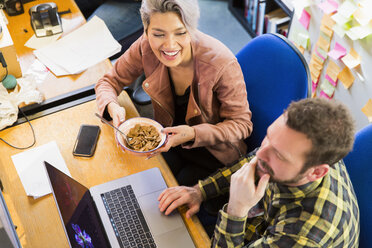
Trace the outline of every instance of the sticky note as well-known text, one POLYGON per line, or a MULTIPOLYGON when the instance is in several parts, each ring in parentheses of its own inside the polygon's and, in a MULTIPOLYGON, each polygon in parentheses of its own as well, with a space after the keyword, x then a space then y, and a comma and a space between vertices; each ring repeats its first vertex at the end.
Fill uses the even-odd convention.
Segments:
POLYGON ((308 29, 311 17, 311 16, 304 8, 301 15, 301 17, 299 18, 299 22, 306 28, 304 29, 308 29))
POLYGON ((324 13, 329 14, 335 12, 338 8, 338 4, 337 2, 332 0, 327 0, 329 1, 325 1, 319 4, 318 5, 318 6, 324 13))
POLYGON ((352 19, 347 17, 346 17, 340 14, 341 13, 337 13, 331 16, 333 17, 331 17, 336 23, 337 24, 341 26, 342 26, 347 23, 352 19))
POLYGON ((324 57, 324 54, 325 53, 322 53, 325 52, 321 49, 316 46, 314 50, 317 55, 323 60, 324 60, 327 58, 327 54, 326 52, 324 57), (323 51, 323 52, 322 52, 319 51, 323 51))
POLYGON ((348 67, 346 65, 343 70, 339 73, 338 78, 342 83, 346 89, 349 89, 352 84, 353 84, 355 79, 352 73, 348 67))
POLYGON ((320 92, 320 97, 327 98, 327 99, 331 99, 331 97, 330 97, 323 91, 320 92))
POLYGON ((361 61, 361 59, 358 53, 352 48, 351 48, 349 53, 346 55, 341 59, 344 64, 349 68, 351 69, 359 65, 361 61))
POLYGON ((333 35, 333 30, 325 25, 321 25, 320 28, 321 31, 326 35, 331 38, 333 35))
POLYGON ((328 81, 330 83, 335 87, 337 86, 337 77, 335 82, 327 73, 325 76, 325 78, 326 80, 324 81, 328 81))
POLYGON ((335 22, 331 17, 330 15, 324 14, 322 18, 321 25, 323 25, 331 29, 335 24, 335 22))
POLYGON ((336 42, 334 47, 328 54, 332 59, 337 60, 342 57, 346 55, 347 54, 347 50, 341 45, 337 42, 336 42))
POLYGON ((299 46, 301 46, 305 48, 306 49, 307 49, 309 41, 310 41, 310 37, 308 33, 302 32, 298 32, 297 34, 293 36, 294 42, 299 46))
POLYGON ((357 10, 357 6, 352 2, 348 0, 345 0, 338 9, 338 11, 337 13, 347 18, 348 18, 357 10))
MULTIPOLYGON (((331 60, 329 60, 328 65, 326 72, 326 78, 327 76, 331 79, 330 80, 334 80, 332 81, 336 83, 333 85, 336 85, 337 81, 338 74, 340 73, 340 69, 338 65, 331 60)), ((331 81, 329 82, 333 83, 331 81)))
POLYGON ((367 117, 370 123, 371 121, 372 123, 372 100, 370 99, 369 99, 364 107, 361 109, 362 111, 367 117))
POLYGON ((324 80, 320 86, 320 87, 324 93, 325 93, 330 97, 332 97, 335 91, 335 87, 329 82, 326 80, 324 80))
POLYGON ((329 51, 330 43, 330 42, 326 40, 321 36, 319 36, 317 43, 318 47, 322 49, 323 50, 328 52, 329 51))
POLYGON ((313 80, 312 82, 312 92, 315 92, 317 88, 318 84, 316 81, 316 84, 313 80))
POLYGON ((299 17, 300 17, 300 14, 302 14, 303 9, 312 5, 312 0, 295 0, 297 1, 293 1, 292 4, 294 8, 296 16, 299 17))
POLYGON ((372 34, 372 25, 367 25, 365 26, 359 26, 353 27, 348 30, 345 32, 348 36, 349 38, 353 40, 362 39, 372 34))
POLYGON ((335 24, 332 29, 333 29, 334 32, 341 38, 343 38, 345 34, 346 31, 345 31, 343 27, 337 24, 335 24))
POLYGON ((366 9, 362 8, 358 8, 354 13, 353 16, 356 21, 362 26, 364 26, 368 24, 372 19, 372 15, 367 13, 366 9))
POLYGON ((327 56, 327 52, 316 46, 315 48, 316 50, 322 57, 327 58, 328 54, 327 56))

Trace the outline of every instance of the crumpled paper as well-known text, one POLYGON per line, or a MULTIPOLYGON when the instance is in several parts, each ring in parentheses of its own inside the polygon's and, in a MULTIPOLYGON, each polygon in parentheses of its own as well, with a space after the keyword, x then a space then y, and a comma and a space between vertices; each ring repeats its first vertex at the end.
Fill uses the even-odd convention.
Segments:
POLYGON ((40 103, 43 101, 43 97, 41 93, 37 90, 37 86, 34 78, 30 76, 27 76, 22 78, 18 78, 17 81, 18 86, 16 88, 13 92, 9 93, 1 83, 0 86, 0 131, 4 128, 13 124, 17 120, 18 116, 18 105, 22 103, 28 104, 33 103, 40 103))

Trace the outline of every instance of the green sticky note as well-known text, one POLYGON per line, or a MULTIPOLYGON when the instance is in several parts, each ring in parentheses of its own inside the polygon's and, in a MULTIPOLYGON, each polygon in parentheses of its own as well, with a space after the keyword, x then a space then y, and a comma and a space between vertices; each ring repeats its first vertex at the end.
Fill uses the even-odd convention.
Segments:
POLYGON ((326 51, 325 51, 319 47, 316 47, 318 53, 325 58, 327 58, 327 56, 328 56, 326 51))
POLYGON ((331 37, 327 36, 324 32, 320 31, 320 35, 328 42, 332 41, 331 40, 331 37))
POLYGON ((320 86, 320 87, 324 92, 325 93, 330 97, 334 94, 335 88, 327 79, 325 79, 320 86))

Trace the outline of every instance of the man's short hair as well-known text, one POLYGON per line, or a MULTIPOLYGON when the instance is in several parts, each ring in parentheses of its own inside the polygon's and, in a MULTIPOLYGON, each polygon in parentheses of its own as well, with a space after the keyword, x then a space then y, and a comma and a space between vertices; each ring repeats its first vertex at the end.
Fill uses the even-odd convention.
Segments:
POLYGON ((319 98, 310 98, 291 103, 285 112, 286 119, 286 124, 292 129, 305 134, 312 141, 312 148, 306 156, 306 161, 304 165, 303 171, 313 166, 321 164, 328 164, 331 166, 344 157, 352 150, 355 132, 354 121, 347 107, 339 101, 319 98))

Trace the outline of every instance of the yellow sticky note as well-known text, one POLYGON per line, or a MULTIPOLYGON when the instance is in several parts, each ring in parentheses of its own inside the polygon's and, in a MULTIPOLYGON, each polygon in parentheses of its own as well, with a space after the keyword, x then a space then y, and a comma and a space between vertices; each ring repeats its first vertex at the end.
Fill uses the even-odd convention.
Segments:
POLYGON ((353 83, 355 79, 352 73, 349 68, 345 66, 343 70, 339 73, 338 78, 342 83, 346 89, 349 89, 350 87, 353 83))
POLYGON ((356 21, 361 25, 364 26, 368 24, 372 18, 370 14, 369 15, 367 9, 362 8, 358 8, 354 13, 353 16, 356 21))
POLYGON ((351 69, 359 65, 361 61, 361 59, 358 53, 352 48, 351 48, 349 53, 346 55, 341 59, 346 66, 351 69))
POLYGON ((335 24, 335 22, 331 17, 330 15, 324 14, 322 18, 321 25, 324 25, 331 29, 335 24))
POLYGON ((321 36, 319 36, 317 43, 318 47, 327 52, 329 51, 330 43, 330 42, 325 39, 321 36))
POLYGON ((370 123, 371 121, 372 123, 372 100, 370 99, 369 99, 365 106, 361 109, 362 111, 367 117, 370 123))
POLYGON ((328 66, 326 72, 326 73, 332 80, 336 82, 338 74, 340 73, 340 69, 338 65, 331 60, 329 60, 328 66))
POLYGON ((316 63, 322 66, 323 68, 324 61, 319 58, 314 52, 311 59, 312 62, 313 60, 313 63, 316 63))
POLYGON ((321 25, 320 28, 321 31, 326 35, 331 38, 332 38, 333 34, 333 30, 325 25, 321 25))

